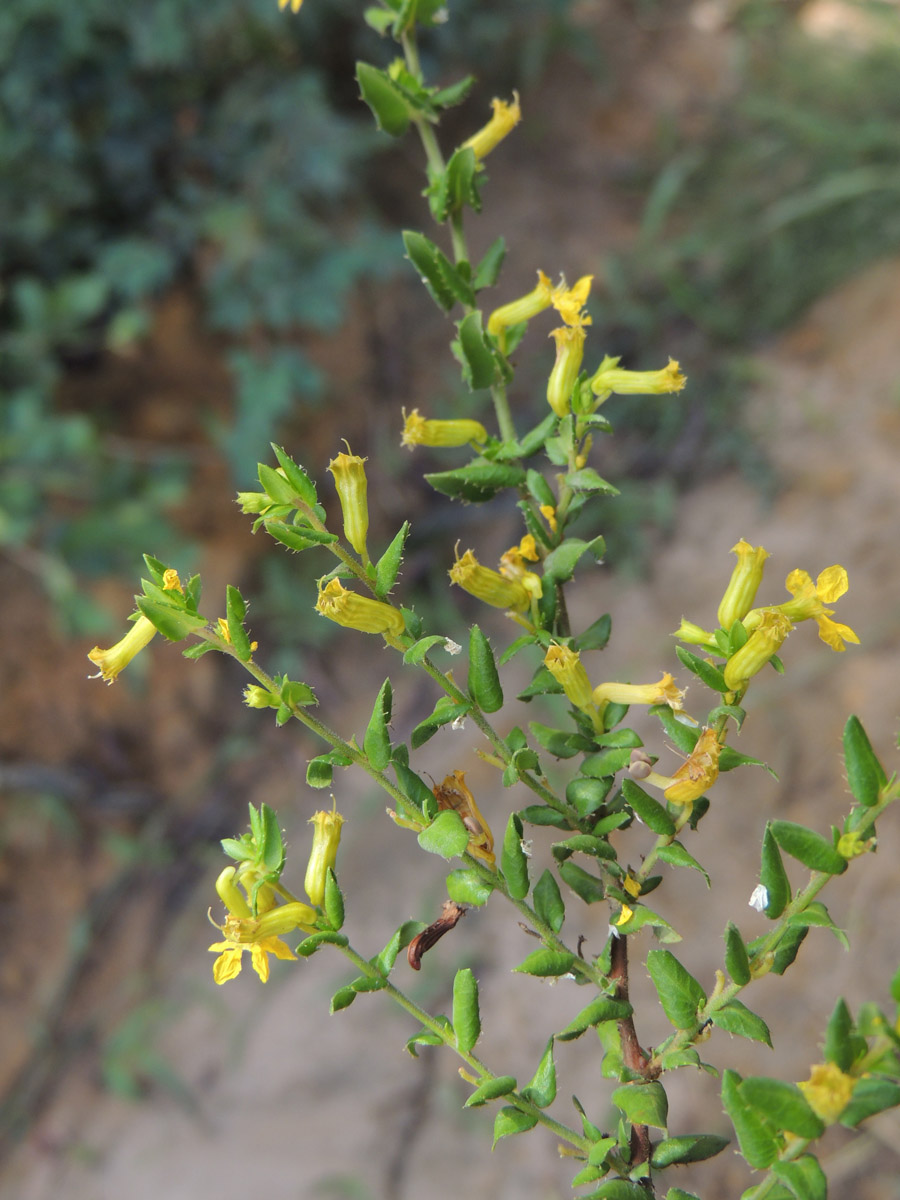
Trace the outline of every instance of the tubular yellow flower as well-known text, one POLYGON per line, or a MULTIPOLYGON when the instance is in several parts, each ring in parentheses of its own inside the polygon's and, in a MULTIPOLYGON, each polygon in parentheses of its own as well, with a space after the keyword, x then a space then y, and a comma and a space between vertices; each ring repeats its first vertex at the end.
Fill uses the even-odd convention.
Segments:
POLYGON ((583 311, 589 295, 593 279, 593 275, 587 275, 580 278, 572 288, 567 288, 564 278, 557 287, 553 289, 552 298, 553 307, 558 311, 566 324, 575 327, 580 327, 592 324, 591 315, 583 311))
POLYGON ((658 394, 678 392, 685 386, 686 378, 680 370, 679 363, 670 358, 667 367, 654 371, 632 371, 618 368, 619 358, 606 356, 591 380, 591 388, 601 404, 612 394, 658 394))
POLYGON ((604 683, 594 688, 592 698, 596 705, 604 705, 611 702, 630 705, 635 704, 657 705, 665 703, 675 711, 681 711, 683 707, 684 690, 677 688, 672 675, 666 672, 658 682, 644 685, 636 685, 613 682, 604 683))
POLYGON ((367 558, 366 539, 369 523, 367 501, 367 482, 364 465, 365 459, 351 453, 342 452, 329 462, 328 469, 333 475, 342 510, 345 538, 361 557, 367 558))
POLYGON ((566 326, 553 330, 550 335, 556 340, 556 359, 548 381, 547 400, 554 413, 559 417, 567 416, 571 408, 571 396, 583 361, 585 336, 584 329, 579 325, 566 326))
POLYGON ((787 578, 785 586, 794 598, 770 609, 757 609, 749 613, 745 622, 748 629, 754 628, 766 611, 776 611, 782 613, 795 623, 812 618, 817 622, 820 638, 834 650, 840 652, 846 649, 844 641, 859 644, 859 638, 850 627, 830 620, 833 610, 824 606, 836 601, 848 590, 849 584, 847 573, 842 566, 836 564, 821 571, 814 585, 808 573, 799 569, 792 571, 787 578))
POLYGON ((680 627, 672 636, 686 643, 703 646, 710 649, 717 650, 717 644, 712 632, 706 630, 682 617, 680 627))
POLYGON ((334 870, 344 817, 336 811, 336 804, 331 811, 317 811, 309 822, 314 824, 313 843, 306 871, 304 887, 309 899, 313 905, 321 905, 324 899, 328 867, 334 870))
POLYGON ((463 143, 463 148, 471 148, 477 160, 481 160, 503 140, 519 122, 521 118, 521 110, 518 93, 514 90, 511 104, 496 98, 492 101, 493 115, 488 123, 479 131, 463 143))
POLYGON ((315 931, 316 911, 309 906, 298 902, 293 902, 270 909, 257 918, 253 918, 248 904, 235 882, 236 872, 235 867, 227 867, 221 873, 216 883, 216 890, 228 910, 224 926, 219 926, 226 940, 212 944, 208 950, 221 952, 213 966, 215 983, 222 984, 234 978, 241 972, 243 951, 250 949, 253 968, 264 983, 269 977, 268 955, 281 959, 296 959, 296 955, 276 936, 299 928, 310 933, 315 931))
POLYGON ((708 728, 703 730, 689 758, 674 774, 670 786, 665 789, 664 794, 666 800, 679 804, 691 803, 702 795, 716 781, 719 771, 719 758, 722 748, 714 728, 708 728))
POLYGON ((500 557, 500 573, 505 579, 520 583, 534 600, 539 600, 542 593, 542 581, 539 575, 527 569, 526 561, 539 561, 534 535, 526 534, 518 545, 511 547, 500 557))
POLYGON ((591 684, 578 652, 561 644, 553 643, 548 649, 544 659, 544 664, 562 687, 567 698, 577 709, 589 711, 595 708, 595 702, 592 696, 591 684))
POLYGON ((401 440, 401 445, 411 448, 417 445, 432 447, 458 447, 471 443, 483 444, 487 439, 487 431, 480 422, 469 419, 435 420, 422 417, 416 407, 408 416, 404 407, 402 414, 405 422, 401 440))
POLYGON ((753 547, 741 538, 731 551, 737 555, 738 561, 718 609, 718 619, 721 626, 726 630, 730 629, 735 620, 743 618, 750 610, 762 580, 765 560, 769 557, 768 552, 762 547, 753 547))
MULTIPOLYGON (((153 638, 157 631, 154 625, 145 616, 140 615, 132 624, 127 634, 111 648, 105 650, 96 645, 88 654, 88 658, 100 668, 97 674, 90 678, 101 678, 110 684, 115 681, 118 675, 153 638)), ((164 572, 163 583, 164 590, 183 591, 177 572, 171 568, 164 572)))
POLYGON ((487 325, 488 332, 498 337, 506 328, 529 320, 552 305, 554 290, 549 279, 542 271, 538 270, 538 284, 530 293, 496 309, 490 315, 487 325))
POLYGON ((749 680, 759 672, 777 652, 793 626, 789 618, 777 610, 763 610, 763 614, 744 646, 727 661, 723 672, 726 683, 731 691, 742 691, 749 680))
POLYGON ((406 627, 403 614, 393 606, 345 589, 338 578, 333 578, 319 592, 316 607, 318 612, 340 625, 367 633, 401 635, 406 627))
POLYGON ((524 612, 530 608, 529 592, 522 582, 504 578, 500 573, 481 565, 471 550, 467 550, 460 559, 457 545, 455 562, 448 572, 452 583, 456 584, 475 597, 494 607, 509 609, 519 612, 524 612))
POLYGON ((851 1076, 845 1073, 834 1063, 812 1065, 810 1079, 797 1084, 810 1107, 828 1125, 833 1124, 838 1120, 850 1102, 855 1082, 851 1076))

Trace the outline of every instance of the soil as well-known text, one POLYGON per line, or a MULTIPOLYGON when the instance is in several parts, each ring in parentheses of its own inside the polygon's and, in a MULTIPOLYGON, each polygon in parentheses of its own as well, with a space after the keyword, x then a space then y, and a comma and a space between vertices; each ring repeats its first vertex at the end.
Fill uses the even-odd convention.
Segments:
MULTIPOLYGON (((556 1200, 569 1195, 570 1168, 542 1131, 491 1146, 485 1113, 460 1107, 467 1093, 448 1054, 404 1052, 413 1023, 375 996, 361 995, 350 1009, 329 1018, 328 998, 349 976, 335 955, 278 966, 264 989, 249 971, 223 989, 212 984, 206 911, 220 864, 216 840, 242 829, 247 802, 277 807, 291 845, 303 847, 308 817, 324 798, 304 785, 306 762, 320 747, 240 705, 241 672, 211 655, 187 665, 173 647, 156 647, 112 688, 85 682, 87 648, 63 639, 26 563, 0 562, 7 630, 0 730, 4 850, 0 886, 7 937, 0 969, 0 1090, 5 1098, 0 1193, 11 1200, 238 1199, 251 1190, 277 1200, 305 1197, 556 1200)), ((639 680, 672 666, 672 634, 682 615, 710 624, 740 536, 771 551, 766 585, 780 601, 780 580, 798 565, 814 575, 839 560, 852 580, 836 616, 857 631, 862 643, 837 656, 805 624, 790 637, 788 673, 760 685, 739 748, 768 762, 780 778, 749 767, 723 780, 691 849, 713 876, 713 893, 698 873, 679 872, 662 911, 684 937, 678 956, 710 987, 721 960, 721 932, 731 919, 751 938, 766 924, 746 903, 758 877, 758 844, 765 820, 779 816, 828 830, 848 804, 839 753, 846 714, 856 712, 886 763, 895 765, 899 695, 900 561, 896 555, 900 456, 900 259, 879 262, 818 303, 791 331, 755 355, 759 381, 743 415, 749 433, 761 440, 781 482, 773 501, 735 472, 706 479, 680 499, 674 534, 656 540, 650 577, 636 584, 605 570, 574 588, 574 624, 611 612, 614 640, 590 673, 639 680)), ((637 152, 666 112, 698 121, 697 93, 709 104, 729 86, 727 25, 680 22, 644 30, 623 52, 636 68, 615 94, 593 86, 584 69, 561 59, 551 92, 523 98, 540 117, 540 157, 527 139, 491 161, 490 201, 475 238, 486 245, 502 227, 516 249, 504 285, 510 296, 530 286, 534 267, 601 274, 604 254, 634 234, 634 214, 596 185, 596 164, 637 152)), ((202 330, 191 294, 179 291, 160 304, 152 339, 134 359, 106 361, 92 380, 68 383, 70 403, 127 398, 127 438, 194 447, 195 496, 178 521, 202 545, 205 594, 252 579, 264 547, 232 505, 226 471, 189 419, 192 396, 228 397, 220 344, 202 330)), ((709 1061, 800 1080, 820 1057, 822 1032, 835 996, 887 1005, 898 956, 894 923, 900 827, 884 819, 877 853, 854 865, 825 896, 836 922, 850 934, 850 952, 817 929, 786 976, 757 983, 751 1003, 770 1025, 776 1052, 716 1032, 702 1049, 709 1061)), ((363 294, 342 333, 306 346, 330 372, 336 396, 356 395, 360 406, 295 421, 306 459, 324 464, 343 435, 380 442, 399 405, 432 393, 447 327, 433 321, 411 347, 408 332, 422 305, 413 286, 393 285, 374 309, 363 294)), ((428 1008, 449 1010, 454 969, 471 965, 481 982, 485 1061, 524 1080, 532 1075, 549 1035, 585 1003, 571 985, 510 975, 533 944, 496 904, 473 912, 429 955, 409 991, 428 1008)), ((409 850, 411 835, 385 819, 383 800, 348 773, 336 785, 347 820, 340 864, 353 943, 377 951, 402 919, 434 920, 444 897, 444 862, 409 850)), ((867 1123, 861 1140, 833 1131, 822 1145, 833 1194, 872 1200, 900 1197, 900 1119, 895 1111, 867 1123)), ((363 732, 374 690, 395 664, 350 640, 310 648, 304 664, 329 715, 347 732, 363 732)), ((511 804, 470 734, 441 733, 421 764, 436 778, 460 766, 496 832, 511 804)), ((674 1133, 728 1130, 713 1077, 688 1070, 667 1078, 674 1133)), ((556 1049, 562 1087, 552 1112, 571 1120, 570 1094, 597 1108, 597 1061, 579 1040, 556 1049)), ((729 1152, 673 1180, 711 1200, 734 1198, 751 1182, 743 1163, 729 1152)), ((633 973, 640 1037, 649 1044, 667 1033, 641 970, 633 973)), ((434 701, 424 689, 399 688, 394 726, 399 738, 434 701)), ((386 522, 415 508, 398 478, 382 480, 386 522)), ((579 917, 588 950, 602 947, 607 920, 599 905, 579 917)), ((110 581, 95 593, 115 613, 130 612, 132 586, 110 581)), ((583 15, 593 36, 607 13, 602 4, 583 15)))

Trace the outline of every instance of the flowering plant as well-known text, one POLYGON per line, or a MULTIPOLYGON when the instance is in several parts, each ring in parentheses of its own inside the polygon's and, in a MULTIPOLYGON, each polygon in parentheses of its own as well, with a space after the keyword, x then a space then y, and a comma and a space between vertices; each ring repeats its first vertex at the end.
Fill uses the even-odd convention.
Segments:
MULTIPOLYGON (((434 490, 454 500, 484 505, 506 490, 516 495, 525 531, 494 568, 460 545, 435 568, 478 601, 507 612, 513 637, 498 655, 477 623, 468 632, 466 684, 440 664, 462 648, 402 603, 400 572, 408 522, 371 558, 365 460, 347 448, 328 463, 340 503, 340 525, 329 518, 312 474, 282 447, 273 447, 277 465, 259 464, 259 491, 239 493, 241 509, 282 548, 320 555, 327 564, 313 606, 324 618, 396 651, 398 670, 428 675, 435 707, 402 741, 392 739, 393 682, 384 679, 361 740, 320 718, 312 686, 263 669, 246 627, 247 604, 235 586, 227 589, 224 617, 212 622, 200 612, 200 586, 151 557, 133 628, 119 644, 89 655, 109 683, 158 632, 171 641, 189 640, 188 658, 214 649, 240 661, 253 680, 243 695, 250 708, 273 709, 279 726, 296 719, 327 747, 308 764, 311 786, 332 787, 335 767, 359 767, 391 798, 389 814, 426 852, 462 862, 447 876, 447 899, 436 921, 403 921, 381 952, 369 957, 351 944, 336 870, 342 820, 336 808, 316 813, 302 900, 283 882, 288 866, 276 815, 269 807, 251 808, 250 832, 222 844, 229 859, 215 886, 226 911, 213 970, 217 984, 236 977, 246 950, 261 981, 269 978, 270 956, 290 961, 329 949, 345 955, 357 974, 332 997, 332 1013, 349 1007, 361 993, 381 992, 416 1021, 407 1047, 444 1046, 460 1057, 470 1106, 494 1108, 494 1141, 542 1126, 553 1134, 592 1200, 684 1199, 690 1194, 668 1183, 668 1168, 714 1157, 731 1139, 703 1131, 670 1135, 665 1078, 690 1066, 720 1075, 722 1101, 746 1164, 763 1174, 745 1198, 825 1197, 826 1179, 811 1147, 831 1123, 854 1128, 868 1116, 900 1103, 900 1022, 867 1005, 856 1019, 839 998, 824 1034, 824 1059, 803 1083, 740 1074, 699 1051, 715 1029, 771 1045, 767 1024, 739 998, 761 976, 786 972, 813 926, 838 931, 818 896, 831 880, 876 846, 876 820, 900 794, 897 777, 888 778, 855 716, 844 727, 844 754, 853 805, 831 837, 786 819, 769 821, 762 838, 759 883, 750 902, 771 921, 767 933, 749 941, 729 919, 722 962, 710 987, 694 977, 673 950, 682 936, 648 899, 665 882, 659 866, 707 872, 688 847, 691 835, 713 807, 720 775, 763 763, 729 744, 750 713, 755 683, 762 672, 786 670, 780 656, 790 633, 813 622, 826 645, 839 653, 858 636, 831 617, 849 582, 843 566, 829 566, 814 580, 799 568, 786 577, 790 599, 760 598, 767 552, 742 540, 712 628, 684 619, 677 631, 676 664, 697 681, 691 712, 672 672, 646 685, 598 680, 593 658, 611 636, 607 615, 579 631, 570 627, 566 588, 604 561, 604 539, 572 534, 575 518, 589 519, 616 490, 589 464, 593 440, 613 431, 600 409, 610 394, 659 395, 680 393, 687 381, 676 360, 654 371, 624 370, 616 357, 588 358, 590 276, 555 284, 540 270, 531 292, 499 307, 481 309, 480 297, 498 278, 507 247, 499 238, 476 265, 468 254, 463 215, 480 208, 485 159, 521 120, 519 101, 495 101, 491 121, 444 157, 434 131, 443 110, 464 100, 471 78, 441 89, 427 84, 417 56, 416 29, 440 23, 440 0, 387 0, 365 12, 368 24, 397 42, 403 54, 385 68, 359 63, 358 86, 380 129, 397 138, 413 126, 425 150, 430 214, 449 234, 450 257, 424 232, 404 232, 404 247, 432 299, 445 313, 461 310, 451 348, 469 390, 490 394, 493 413, 481 420, 403 413, 402 444, 472 452, 467 462, 425 476, 434 490), (450 1018, 424 1010, 403 990, 401 950, 414 971, 465 910, 505 901, 541 943, 515 969, 524 975, 572 981, 572 1018, 561 1028, 548 1029, 546 1048, 529 1083, 491 1069, 482 1054, 479 988, 470 967, 456 972, 450 1018), (441 727, 474 723, 511 799, 505 827, 497 839, 459 766, 440 783, 426 783, 423 749, 441 727), (548 373, 546 415, 527 432, 517 428, 509 402, 516 348, 542 314, 555 314, 555 359, 548 373), (587 1036, 597 1052, 599 1079, 613 1081, 567 1119, 548 1111, 558 1097, 554 1045, 587 1036), (519 700, 565 697, 567 719, 499 732, 497 714, 509 715, 501 671, 516 654, 533 659, 534 675, 519 700), (638 949, 672 1032, 646 1047, 629 985, 629 955, 638 949), (609 907, 609 936, 599 953, 587 954, 576 932, 581 904, 609 907), (558 831, 545 867, 532 861, 525 832, 530 825, 558 831), (661 732, 650 744, 624 722, 632 705, 646 706, 661 732), (809 871, 803 887, 791 889, 783 855, 809 871), (679 765, 662 769, 662 736, 683 756, 679 765)), ((900 1005, 900 972, 891 991, 900 1005)))

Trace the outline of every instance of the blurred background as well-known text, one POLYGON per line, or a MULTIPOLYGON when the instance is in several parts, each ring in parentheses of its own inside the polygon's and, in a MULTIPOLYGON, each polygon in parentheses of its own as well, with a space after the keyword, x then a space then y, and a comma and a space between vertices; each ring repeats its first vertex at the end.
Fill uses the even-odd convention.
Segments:
MULTIPOLYGON (((0 565, 4 609, 0 699, 0 903, 5 933, 0 969, 0 1191, 17 1200, 243 1197, 250 1186, 281 1198, 554 1200, 572 1193, 552 1140, 539 1132, 490 1148, 489 1120, 459 1108, 467 1092, 448 1060, 403 1052, 409 1022, 369 996, 332 1018, 327 999, 349 973, 327 957, 215 988, 206 951, 219 839, 244 829, 247 802, 275 805, 302 865, 311 813, 328 799, 305 785, 305 765, 322 747, 240 704, 244 673, 213 655, 185 664, 175 647, 154 644, 112 688, 86 682, 88 649, 120 638, 146 552, 204 579, 207 612, 223 611, 226 582, 243 589, 263 663, 315 685, 324 715, 348 735, 363 732, 376 687, 392 671, 398 739, 433 705, 433 695, 356 636, 341 637, 311 610, 321 558, 290 555, 255 537, 233 503, 276 438, 333 493, 323 468, 345 439, 368 459, 374 545, 415 513, 401 584, 434 627, 455 635, 476 617, 505 645, 511 634, 449 591, 440 564, 459 537, 487 562, 519 536, 513 510, 466 509, 432 495, 420 475, 450 461, 399 450, 400 407, 484 417, 485 397, 464 394, 447 345, 452 331, 402 257, 401 228, 431 230, 418 143, 377 134, 352 80, 358 57, 384 65, 392 47, 367 31, 350 0, 308 0, 296 18, 269 0, 5 1, 0 12, 0 565)), ((700 876, 666 890, 689 969, 711 983, 726 919, 753 937, 765 923, 747 907, 764 820, 776 814, 827 828, 846 807, 838 740, 848 712, 858 712, 890 771, 896 764, 900 571, 896 553, 900 485, 900 16, 896 0, 452 0, 448 24, 422 45, 427 74, 443 85, 472 70, 479 83, 441 127, 446 149, 484 124, 492 96, 521 92, 524 122, 489 159, 485 211, 469 223, 475 257, 502 231, 510 253, 490 308, 531 288, 535 271, 595 276, 589 351, 641 369, 679 358, 690 382, 679 398, 614 398, 606 405, 617 434, 593 451, 596 468, 623 491, 601 514, 609 565, 577 580, 571 607, 585 623, 609 610, 614 637, 596 674, 640 680, 672 665, 671 633, 683 615, 708 625, 732 568, 728 550, 741 536, 772 551, 766 599, 779 603, 787 572, 845 563, 852 587, 837 611, 864 643, 835 656, 804 626, 792 637, 788 677, 766 684, 739 748, 766 759, 781 776, 729 776, 692 849, 719 885, 713 913, 700 876)), ((763 980, 749 1000, 772 1027, 776 1048, 709 1042, 740 1069, 806 1078, 836 994, 885 1004, 898 955, 894 919, 900 834, 886 820, 879 849, 825 897, 854 944, 849 954, 819 930, 784 980, 763 980)), ((508 975, 532 945, 492 906, 472 914, 428 959, 413 994, 436 1009, 448 1005, 454 968, 471 964, 482 982, 486 1061, 528 1079, 551 1031, 583 1006, 580 996, 508 975)), ((444 896, 444 863, 415 852, 362 781, 341 776, 334 787, 347 821, 340 865, 353 941, 375 953, 403 919, 433 920, 444 896)), ((835 1193, 876 1200, 900 1196, 900 1121, 887 1113, 857 1143, 833 1132, 823 1156, 835 1193)), ((463 768, 495 832, 522 798, 504 792, 468 742, 444 731, 416 763, 435 777, 463 768)), ((727 1129, 713 1080, 680 1074, 669 1087, 678 1133, 727 1129)), ((569 1121, 573 1088, 602 1125, 604 1087, 581 1041, 559 1051, 565 1085, 553 1111, 569 1121)), ((522 428, 541 416, 550 353, 541 334, 523 344, 513 402, 522 428)), ((727 1200, 750 1182, 730 1152, 673 1182, 727 1200)), ((597 951, 606 933, 601 912, 578 915, 597 951)), ((648 1002, 644 1041, 664 1035, 648 1002)), ((514 704, 509 726, 533 715, 514 704)))

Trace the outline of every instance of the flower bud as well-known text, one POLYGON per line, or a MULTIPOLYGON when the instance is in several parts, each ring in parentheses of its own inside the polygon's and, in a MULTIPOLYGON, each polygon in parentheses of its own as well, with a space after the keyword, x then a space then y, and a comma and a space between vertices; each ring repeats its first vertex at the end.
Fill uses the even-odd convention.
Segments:
POLYGON ((313 843, 307 867, 304 886, 312 905, 321 905, 324 899, 327 874, 329 868, 334 870, 344 817, 333 808, 331 812, 323 811, 316 812, 309 822, 314 824, 313 843))
POLYGON ((460 447, 473 442, 481 444, 487 441, 487 431, 480 422, 470 419, 435 420, 422 417, 416 407, 408 416, 404 407, 402 411, 405 423, 400 444, 410 448, 417 445, 432 447, 460 447))
POLYGON ((547 390, 547 400, 553 412, 561 418, 570 413, 572 392, 578 377, 584 353, 585 332, 580 325, 567 325, 550 331, 556 343, 556 359, 549 378, 547 390))
POLYGON ((679 640, 689 644, 700 645, 713 650, 717 650, 717 644, 711 631, 707 631, 694 623, 682 618, 679 628, 673 635, 679 640))
POLYGON ((366 558, 366 538, 368 529, 367 482, 364 465, 366 460, 351 453, 342 452, 329 462, 328 469, 333 475, 343 514, 344 534, 348 542, 361 557, 366 558))
POLYGON ((730 630, 735 620, 742 619, 750 610, 762 580, 765 560, 769 556, 763 547, 752 547, 742 539, 731 549, 739 558, 718 609, 718 620, 723 629, 730 630))
POLYGON ((678 392, 685 386, 686 378, 680 370, 679 363, 670 358, 667 367, 654 371, 632 371, 618 368, 619 358, 606 356, 590 381, 592 390, 602 404, 611 394, 658 394, 678 392))
POLYGON ((267 689, 257 685, 248 685, 243 692, 244 703, 249 707, 255 709, 261 709, 269 707, 280 707, 281 699, 267 689))
POLYGON ((485 567, 479 563, 471 550, 467 550, 460 559, 457 547, 457 558, 448 573, 452 582, 458 585, 473 596, 494 607, 509 609, 519 612, 524 612, 530 608, 529 592, 521 582, 504 578, 500 573, 485 567))
POLYGON ((777 652, 792 628, 791 621, 782 613, 772 610, 765 610, 759 624, 742 647, 727 662, 724 669, 725 682, 731 691, 742 691, 751 678, 756 675, 777 652))
POLYGON ((506 137, 521 119, 521 111, 518 94, 514 90, 512 104, 496 98, 492 102, 493 114, 489 122, 477 133, 464 142, 462 148, 471 148, 478 160, 482 159, 506 137))
POLYGON ((338 578, 333 578, 319 592, 316 608, 318 612, 340 625, 364 632, 399 636, 405 631, 405 620, 400 610, 390 605, 345 589, 338 578))

